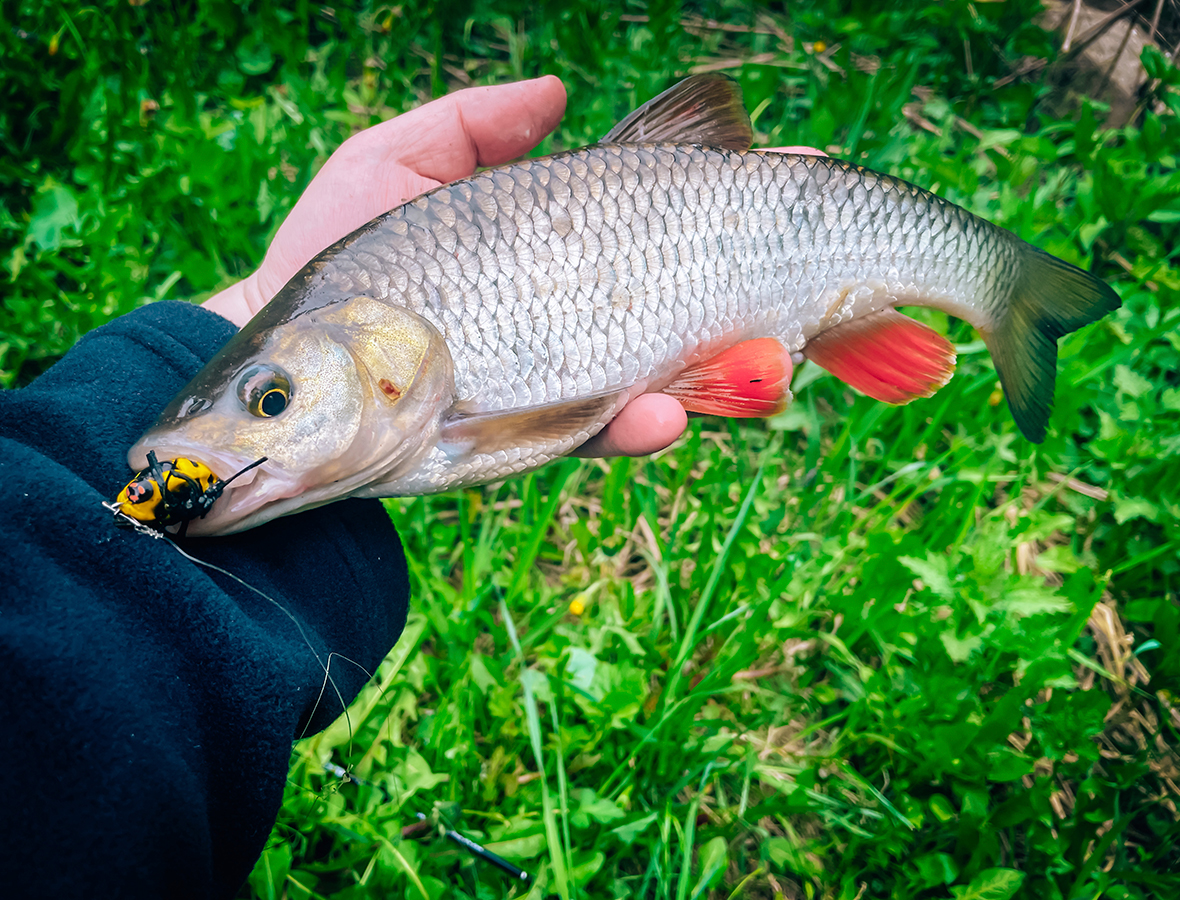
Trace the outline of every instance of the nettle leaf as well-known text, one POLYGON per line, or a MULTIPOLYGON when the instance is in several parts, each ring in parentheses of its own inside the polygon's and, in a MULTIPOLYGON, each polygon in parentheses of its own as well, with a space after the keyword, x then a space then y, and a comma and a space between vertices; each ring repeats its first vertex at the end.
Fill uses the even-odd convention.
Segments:
POLYGON ((1078 571, 1083 565, 1069 546, 1064 544, 1058 544, 1049 548, 1037 556, 1035 561, 1037 566, 1048 571, 1066 574, 1078 571))
POLYGON ((1073 608, 1071 601, 1048 586, 1029 585, 1024 587, 1007 590, 999 601, 995 604, 996 608, 1004 611, 1018 618, 1053 613, 1071 612, 1073 608))
POLYGON ((1013 129, 984 130, 977 147, 980 152, 994 147, 1007 148, 1022 137, 1022 132, 1013 129))
POLYGON ((1019 535, 1024 541, 1039 541, 1057 532, 1067 532, 1074 527, 1074 520, 1071 516, 1060 514, 1047 514, 1042 511, 1036 511, 1023 520, 1029 525, 1019 535))
POLYGON ((922 580, 928 589, 944 599, 952 599, 953 593, 948 569, 949 563, 945 556, 930 552, 924 560, 908 556, 903 556, 898 560, 922 580))
POLYGON ((619 637, 630 652, 635 656, 642 657, 645 651, 638 637, 631 632, 617 625, 607 625, 602 628, 604 633, 612 633, 619 637))
POLYGON ((584 888, 591 878, 600 871, 606 860, 605 854, 599 851, 583 851, 574 853, 569 872, 570 880, 580 887, 584 888))
POLYGON ((485 844, 486 849, 512 861, 522 861, 534 858, 540 855, 546 847, 546 836, 538 827, 530 830, 536 832, 524 836, 508 838, 491 842, 485 844))
POLYGON ((1115 368, 1113 380, 1118 390, 1134 397, 1140 397, 1153 389, 1153 384, 1150 380, 1136 372, 1126 365, 1118 364, 1115 368))
POLYGON ((546 674, 534 668, 529 668, 521 672, 521 681, 528 686, 537 700, 546 703, 553 703, 553 692, 546 674))
POLYGON ((1025 878, 1025 873, 1012 869, 995 868, 982 871, 966 886, 955 886, 950 889, 956 900, 1007 900, 1015 894, 1025 878))

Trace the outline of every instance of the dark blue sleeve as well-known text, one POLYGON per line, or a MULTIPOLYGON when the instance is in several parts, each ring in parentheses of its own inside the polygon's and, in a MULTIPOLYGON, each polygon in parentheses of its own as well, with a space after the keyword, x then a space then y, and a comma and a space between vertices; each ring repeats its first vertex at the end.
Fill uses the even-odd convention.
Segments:
MULTIPOLYGON (((235 331, 231 323, 194 305, 167 301, 146 307, 87 334, 58 364, 27 388, 0 393, 0 757, 8 774, 4 817, 0 817, 0 854, 6 896, 231 897, 241 885, 265 843, 281 801, 292 741, 306 731, 322 728, 341 711, 334 690, 321 691, 329 653, 338 653, 373 671, 404 626, 408 595, 407 569, 398 538, 382 506, 374 501, 343 501, 226 538, 186 539, 184 549, 233 573, 275 600, 270 602, 237 582, 185 559, 168 543, 117 527, 103 506, 130 477, 124 453, 162 407, 235 331)), ((335 663, 330 671, 345 700, 355 696, 365 678, 355 666, 335 663)))

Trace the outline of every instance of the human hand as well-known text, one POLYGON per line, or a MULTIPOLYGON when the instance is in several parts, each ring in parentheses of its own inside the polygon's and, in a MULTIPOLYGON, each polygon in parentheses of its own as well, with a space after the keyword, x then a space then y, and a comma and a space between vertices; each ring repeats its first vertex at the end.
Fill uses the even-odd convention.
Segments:
POLYGON ((524 155, 555 127, 565 110, 565 88, 557 77, 547 76, 534 80, 490 87, 477 87, 453 93, 352 136, 335 151, 309 185, 276 234, 258 271, 213 297, 203 305, 243 327, 316 254, 370 220, 435 187, 473 174, 477 166, 494 166, 524 155))
MULTIPOLYGON (((565 88, 554 75, 530 81, 458 91, 350 137, 335 151, 305 191, 277 233, 259 270, 208 300, 204 306, 243 327, 315 254, 371 219, 440 184, 472 175, 477 166, 495 166, 525 154, 556 126, 565 109, 565 88)), ((631 400, 604 430, 577 451, 578 456, 648 455, 671 445, 687 425, 687 414, 676 400, 664 394, 645 394, 631 400)), ((810 148, 777 148, 779 152, 813 152, 810 148)))

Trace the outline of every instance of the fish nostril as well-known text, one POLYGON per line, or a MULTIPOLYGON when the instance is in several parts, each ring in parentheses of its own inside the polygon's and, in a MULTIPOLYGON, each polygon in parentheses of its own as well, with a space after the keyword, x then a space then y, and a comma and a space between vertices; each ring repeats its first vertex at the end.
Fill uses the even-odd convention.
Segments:
POLYGON ((212 403, 208 398, 200 397, 188 397, 181 405, 177 412, 177 418, 184 418, 198 415, 206 411, 212 407, 212 403))

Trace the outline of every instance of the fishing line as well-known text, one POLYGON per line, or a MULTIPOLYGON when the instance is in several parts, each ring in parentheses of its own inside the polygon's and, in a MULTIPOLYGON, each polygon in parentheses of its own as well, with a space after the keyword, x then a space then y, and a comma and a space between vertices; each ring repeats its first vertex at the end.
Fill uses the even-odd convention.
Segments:
MULTIPOLYGON (((319 695, 309 717, 314 716, 327 685, 330 683, 341 705, 343 713, 349 726, 349 753, 352 753, 352 727, 347 706, 339 689, 330 673, 331 655, 340 655, 329 652, 329 664, 325 664, 308 637, 300 621, 280 603, 233 573, 213 563, 199 559, 184 550, 167 535, 161 537, 184 557, 192 562, 218 572, 232 579, 274 605, 278 609, 292 622, 324 673, 325 679, 319 695)), ((304 731, 300 738, 306 734, 306 725, 304 731)))
MULTIPOLYGON (((296 740, 304 738, 330 684, 340 704, 348 729, 348 744, 345 757, 353 757, 355 734, 348 707, 330 671, 333 658, 338 658, 355 666, 365 675, 367 682, 376 684, 380 698, 385 699, 385 690, 376 681, 374 675, 358 662, 341 653, 329 650, 326 663, 314 646, 302 623, 283 604, 227 569, 195 556, 184 549, 167 533, 130 517, 122 510, 117 502, 103 502, 103 506, 112 512, 124 524, 128 524, 137 532, 157 540, 163 540, 183 557, 193 563, 226 576, 270 603, 289 619, 324 673, 324 678, 303 730, 296 740)), ((447 830, 446 836, 475 855, 490 862, 524 882, 530 880, 530 875, 453 830, 447 830)), ((326 761, 322 768, 346 783, 370 784, 381 791, 385 798, 400 803, 384 786, 364 781, 352 773, 350 769, 326 761)), ((392 740, 392 723, 389 723, 389 739, 392 740)), ((295 784, 302 791, 308 790, 304 786, 295 784)), ((294 784, 288 776, 287 782, 294 784)))
POLYGON ((187 560, 224 575, 261 597, 281 611, 294 625, 305 644, 324 673, 324 679, 303 731, 297 739, 305 737, 329 683, 341 706, 349 731, 348 756, 354 751, 352 745, 354 734, 348 708, 338 687, 330 673, 330 664, 333 656, 337 656, 357 666, 372 681, 372 675, 356 661, 334 651, 329 652, 326 665, 310 640, 301 622, 282 604, 235 574, 217 565, 194 556, 183 549, 166 533, 130 517, 119 508, 119 504, 104 501, 102 505, 138 533, 166 543, 187 560))
MULTIPOLYGON (((122 511, 118 503, 103 502, 103 506, 138 533, 164 541, 183 557, 193 563, 228 577, 273 605, 290 620, 324 673, 324 679, 303 731, 298 738, 304 737, 330 683, 341 706, 349 732, 347 756, 352 756, 354 732, 349 711, 341 692, 330 672, 333 656, 357 666, 370 683, 375 681, 373 674, 358 662, 340 653, 328 651, 326 664, 315 648, 301 622, 282 604, 242 578, 222 567, 193 555, 180 547, 170 535, 132 518, 122 511)), ((527 884, 532 880, 531 874, 462 834, 452 827, 440 827, 439 832, 474 856, 495 866, 515 880, 527 884)), ((385 786, 364 780, 352 773, 351 769, 326 761, 322 766, 325 771, 339 779, 341 784, 352 782, 377 789, 387 801, 400 802, 385 786)), ((417 823, 402 829, 402 838, 406 839, 429 821, 423 813, 417 812, 417 823)), ((379 694, 384 699, 385 691, 378 685, 379 694)), ((295 784, 302 791, 308 790, 304 786, 295 784)), ((287 782, 294 784, 288 776, 287 782)))

